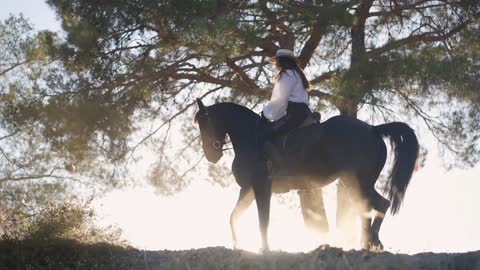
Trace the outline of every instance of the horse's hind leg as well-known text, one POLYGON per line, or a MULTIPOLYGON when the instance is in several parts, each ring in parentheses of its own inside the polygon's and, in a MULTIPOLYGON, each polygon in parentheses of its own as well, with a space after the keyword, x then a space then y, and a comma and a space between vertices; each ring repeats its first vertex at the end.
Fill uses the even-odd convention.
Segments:
POLYGON ((389 201, 384 198, 375 190, 373 185, 367 189, 369 190, 363 192, 364 205, 365 207, 361 217, 362 230, 361 235, 361 244, 362 248, 370 248, 383 250, 383 246, 379 238, 379 234, 380 228, 384 218, 386 212, 390 205, 389 201), (374 215, 373 222, 372 221, 372 214, 374 215))
POLYGON ((390 202, 382 196, 375 190, 372 193, 371 203, 374 211, 374 217, 373 222, 370 227, 370 237, 371 235, 370 244, 371 246, 376 247, 383 250, 383 246, 379 238, 379 234, 380 228, 383 222, 385 215, 387 211, 390 206, 390 202))
POLYGON ((324 234, 328 233, 329 227, 324 206, 322 189, 315 189, 311 190, 302 190, 298 191, 305 226, 310 230, 315 233, 320 234, 324 234))
POLYGON ((384 214, 389 205, 385 199, 377 193, 374 187, 378 174, 365 173, 363 176, 349 175, 342 176, 339 186, 343 186, 342 195, 347 197, 350 203, 347 211, 342 210, 349 213, 340 220, 340 224, 337 223, 337 226, 344 227, 349 226, 350 232, 342 231, 342 234, 351 235, 347 240, 353 243, 359 241, 357 240, 358 227, 352 226, 356 223, 353 218, 356 216, 360 217, 361 230, 360 231, 360 244, 361 248, 377 247, 382 248, 378 235, 381 223, 382 223, 384 214), (383 213, 376 216, 374 221, 372 224, 372 210, 376 210, 375 213, 383 213))
POLYGON ((340 239, 337 240, 342 247, 347 248, 352 248, 357 246, 358 234, 357 219, 359 211, 357 201, 355 198, 357 197, 358 191, 355 186, 356 182, 355 178, 348 176, 343 176, 339 181, 337 187, 337 197, 336 220, 336 230, 340 239))
POLYGON ((236 227, 238 220, 251 204, 252 203, 254 199, 254 195, 253 190, 251 187, 242 187, 240 191, 239 197, 236 205, 230 216, 230 226, 232 235, 232 239, 234 243, 234 249, 237 249, 238 247, 237 235, 237 231, 236 227))

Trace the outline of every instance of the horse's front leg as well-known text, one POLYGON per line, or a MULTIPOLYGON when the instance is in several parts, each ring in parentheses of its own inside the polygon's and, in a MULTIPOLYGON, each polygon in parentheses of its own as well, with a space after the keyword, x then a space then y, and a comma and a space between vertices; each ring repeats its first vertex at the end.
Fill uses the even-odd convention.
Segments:
POLYGON ((266 176, 265 173, 264 177, 260 177, 256 179, 252 184, 256 202, 257 206, 259 220, 259 224, 262 241, 261 250, 262 253, 268 251, 269 251, 268 238, 268 231, 270 210, 271 188, 271 179, 266 176))
POLYGON ((237 232, 236 227, 238 220, 251 204, 254 198, 254 194, 252 188, 250 187, 241 187, 238 200, 234 209, 231 214, 230 219, 230 226, 232 235, 232 239, 234 243, 234 249, 238 249, 237 232))

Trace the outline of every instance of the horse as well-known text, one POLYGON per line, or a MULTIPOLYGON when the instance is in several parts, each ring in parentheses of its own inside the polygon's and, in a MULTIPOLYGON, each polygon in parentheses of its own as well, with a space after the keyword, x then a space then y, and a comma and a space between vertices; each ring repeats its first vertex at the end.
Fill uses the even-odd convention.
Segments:
POLYGON ((339 115, 322 122, 295 129, 290 132, 284 141, 282 151, 289 169, 295 175, 286 179, 272 180, 264 153, 257 141, 257 129, 260 116, 246 107, 233 103, 226 102, 205 106, 201 100, 197 99, 198 110, 194 119, 199 127, 203 151, 208 162, 216 163, 222 156, 227 133, 232 144, 235 155, 232 165, 232 172, 236 181, 240 187, 240 191, 237 203, 229 219, 235 248, 237 243, 235 223, 244 210, 255 200, 257 205, 261 243, 261 251, 269 251, 268 232, 271 194, 276 191, 295 190, 314 190, 325 186, 338 179, 348 188, 351 197, 357 199, 355 207, 361 210, 361 248, 373 247, 384 249, 378 235, 386 212, 390 208, 392 215, 398 213, 415 167, 419 149, 418 141, 413 129, 404 122, 394 122, 373 126, 353 117, 339 115), (386 182, 385 189, 388 199, 377 192, 374 186, 386 162, 387 148, 383 138, 389 138, 391 143, 394 156, 393 166, 386 182))

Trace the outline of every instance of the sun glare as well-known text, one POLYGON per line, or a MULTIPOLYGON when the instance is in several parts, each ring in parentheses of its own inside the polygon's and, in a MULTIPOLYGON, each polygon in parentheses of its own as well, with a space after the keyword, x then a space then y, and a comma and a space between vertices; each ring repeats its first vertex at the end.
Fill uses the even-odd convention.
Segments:
MULTIPOLYGON (((113 192, 99 202, 96 208, 101 210, 102 219, 101 225, 115 224, 122 229, 124 237, 134 246, 138 248, 154 250, 163 249, 184 249, 199 248, 211 246, 224 246, 229 248, 233 246, 229 225, 229 216, 236 202, 238 194, 236 188, 224 189, 205 183, 195 183, 185 191, 174 197, 164 198, 155 194, 153 190, 148 188, 113 192)), ((307 252, 323 244, 335 242, 333 234, 318 236, 305 229, 299 208, 289 207, 278 202, 274 195, 272 202, 269 237, 271 249, 293 252, 307 252)), ((255 252, 260 249, 260 238, 256 205, 253 203, 239 221, 238 230, 239 248, 255 252)), ((329 211, 333 202, 330 198, 325 201, 331 231, 334 227, 334 211, 329 211)))
MULTIPOLYGON (((97 202, 97 208, 102 216, 101 225, 117 224, 123 231, 123 237, 129 241, 132 246, 143 249, 156 250, 164 249, 177 250, 217 246, 233 247, 228 219, 238 197, 238 187, 224 189, 218 186, 213 186, 205 181, 199 181, 192 184, 184 191, 174 196, 166 198, 156 194, 152 188, 134 189, 113 192, 97 202)), ((459 252, 479 249, 480 238, 475 224, 479 224, 478 218, 467 206, 478 205, 475 192, 480 188, 480 184, 470 176, 459 173, 449 173, 457 179, 453 183, 439 170, 422 170, 416 174, 406 195, 405 202, 398 216, 392 216, 387 212, 380 236, 386 250, 391 252, 414 253, 430 251, 437 252, 459 252), (469 193, 460 192, 458 186, 468 186, 469 193)), ((331 233, 325 236, 317 236, 305 229, 299 207, 289 207, 278 202, 277 197, 273 196, 270 216, 269 239, 271 249, 293 252, 308 252, 323 244, 333 245, 340 242, 341 237, 335 233, 335 192, 336 186, 332 185, 324 189, 325 206, 331 233)), ((239 221, 238 228, 239 248, 246 250, 257 252, 260 246, 260 238, 256 205, 253 203, 239 221)))

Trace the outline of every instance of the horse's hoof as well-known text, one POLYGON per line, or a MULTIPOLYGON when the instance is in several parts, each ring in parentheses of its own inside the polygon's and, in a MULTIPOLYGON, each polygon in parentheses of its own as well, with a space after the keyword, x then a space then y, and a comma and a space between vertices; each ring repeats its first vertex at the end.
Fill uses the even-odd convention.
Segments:
POLYGON ((232 249, 235 250, 239 250, 239 246, 236 240, 233 241, 233 245, 232 249))
POLYGON ((270 249, 267 247, 265 248, 260 248, 259 250, 259 254, 265 255, 269 253, 270 253, 270 249))
POLYGON ((378 240, 376 241, 372 241, 374 242, 369 243, 369 250, 373 252, 382 252, 384 251, 384 247, 382 243, 380 243, 382 242, 378 240))

